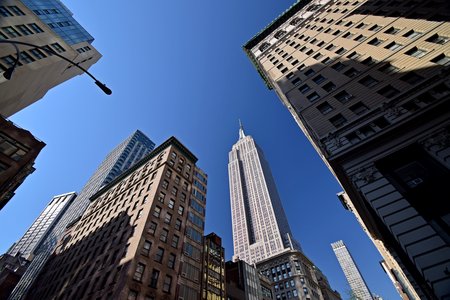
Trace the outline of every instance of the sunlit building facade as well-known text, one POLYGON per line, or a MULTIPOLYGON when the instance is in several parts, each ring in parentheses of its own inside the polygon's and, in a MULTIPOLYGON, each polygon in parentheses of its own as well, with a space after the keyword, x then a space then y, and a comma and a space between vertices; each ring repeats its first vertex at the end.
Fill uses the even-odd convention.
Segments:
POLYGON ((70 205, 51 230, 46 233, 45 237, 34 250, 32 262, 11 295, 9 299, 21 299, 25 295, 43 267, 45 263, 54 251, 57 244, 63 236, 66 229, 69 225, 81 217, 90 203, 90 197, 98 191, 103 186, 108 184, 115 178, 139 161, 154 149, 155 144, 146 136, 141 131, 137 130, 114 149, 110 152, 90 178, 74 201, 70 205))
POLYGON ((450 7, 445 0, 415 1, 374 1, 338 1, 319 0, 297 2, 247 43, 243 48, 268 87, 274 90, 331 171, 343 187, 374 239, 382 241, 386 249, 392 253, 421 299, 435 299, 450 295, 450 279, 448 275, 450 256, 449 206, 444 204, 450 197, 450 161, 449 156, 450 100, 449 83, 450 47, 450 7))
POLYGON ((206 199, 207 175, 196 166, 197 158, 175 138, 171 137, 136 164, 104 186, 90 198, 90 205, 82 217, 71 224, 59 244, 54 254, 45 266, 26 299, 99 299, 150 299, 154 300, 175 299, 200 299, 201 292, 202 244, 206 199))
POLYGON ((216 233, 210 233, 203 238, 203 255, 202 278, 202 288, 201 300, 226 300, 225 277, 225 251, 222 245, 222 239, 216 233))
MULTIPOLYGON (((101 54, 92 46, 93 38, 73 17, 68 8, 60 0, 5 0, 0 2, 0 40, 30 43, 54 51, 87 69, 94 64, 101 58, 101 54)), ((2 96, 0 100, 0 114, 8 117, 42 98, 48 90, 63 82, 83 73, 80 69, 40 48, 18 45, 20 56, 19 64, 15 69, 10 80, 6 80, 3 75, 4 71, 13 66, 17 55, 13 45, 2 43, 0 49, 0 92, 2 96)))

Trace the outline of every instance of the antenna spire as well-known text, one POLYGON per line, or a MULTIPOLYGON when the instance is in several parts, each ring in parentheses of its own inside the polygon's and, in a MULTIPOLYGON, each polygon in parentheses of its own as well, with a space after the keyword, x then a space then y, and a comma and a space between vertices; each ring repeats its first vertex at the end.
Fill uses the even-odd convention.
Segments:
POLYGON ((239 132, 239 139, 241 139, 245 137, 244 129, 242 123, 240 119, 239 120, 239 127, 240 125, 239 132))

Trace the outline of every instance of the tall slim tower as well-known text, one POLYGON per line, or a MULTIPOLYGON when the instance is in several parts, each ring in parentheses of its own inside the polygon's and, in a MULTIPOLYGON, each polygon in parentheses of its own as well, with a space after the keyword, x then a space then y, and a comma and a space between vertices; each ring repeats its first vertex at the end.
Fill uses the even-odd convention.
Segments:
POLYGON ((85 185, 77 198, 67 209, 59 221, 34 252, 35 256, 32 262, 11 295, 9 299, 20 299, 24 296, 55 249, 56 245, 63 235, 67 227, 82 216, 90 202, 90 197, 96 193, 102 186, 106 185, 123 172, 127 170, 147 154, 151 152, 154 148, 155 144, 139 130, 138 130, 120 144, 108 155, 85 185))
POLYGON ((339 262, 352 291, 354 298, 360 300, 374 300, 369 290, 367 285, 364 280, 350 253, 345 245, 342 240, 330 244, 332 247, 339 262))
POLYGON ((30 260, 32 259, 32 254, 35 248, 39 246, 40 242, 46 238, 46 234, 52 230, 66 210, 70 205, 76 196, 76 192, 72 192, 54 196, 47 206, 33 223, 24 235, 8 252, 9 255, 15 256, 20 253, 20 256, 30 260))
POLYGON ((246 136, 241 123, 239 131, 239 140, 232 148, 229 154, 229 162, 228 166, 229 174, 234 252, 233 260, 240 259, 252 264, 270 257, 288 248, 299 249, 299 244, 294 240, 284 211, 268 164, 264 157, 263 153, 251 136, 246 136))

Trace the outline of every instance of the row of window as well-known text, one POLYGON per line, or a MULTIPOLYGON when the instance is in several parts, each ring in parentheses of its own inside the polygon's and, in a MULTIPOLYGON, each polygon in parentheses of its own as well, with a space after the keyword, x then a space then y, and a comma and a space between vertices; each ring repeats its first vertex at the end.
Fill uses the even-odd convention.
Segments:
POLYGON ((60 14, 60 11, 57 9, 54 8, 50 9, 45 9, 33 10, 33 12, 37 15, 44 15, 48 14, 46 15, 55 14, 60 14))
POLYGON ((4 17, 21 16, 25 15, 25 14, 19 7, 15 6, 0 6, 0 16, 4 17))
MULTIPOLYGON (((139 262, 136 267, 133 277, 133 280, 137 281, 142 283, 145 276, 145 274, 146 264, 139 262)), ((158 284, 158 280, 160 276, 160 270, 153 268, 151 273, 148 275, 150 276, 148 285, 152 288, 157 288, 158 284)), ((162 291, 166 293, 170 293, 171 288, 172 284, 172 276, 166 274, 163 283, 162 287, 162 291)))
POLYGON ((19 37, 23 35, 25 36, 39 33, 44 32, 42 28, 41 28, 35 23, 30 23, 26 25, 24 24, 13 26, 9 26, 1 27, 2 31, 0 31, 0 38, 3 39, 7 39, 12 38, 19 37))

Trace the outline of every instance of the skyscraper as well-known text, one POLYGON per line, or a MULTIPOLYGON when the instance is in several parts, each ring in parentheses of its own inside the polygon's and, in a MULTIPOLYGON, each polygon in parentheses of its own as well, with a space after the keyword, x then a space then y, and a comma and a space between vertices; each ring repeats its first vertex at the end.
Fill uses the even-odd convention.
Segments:
MULTIPOLYGON (((5 0, 0 3, 0 15, 1 19, 0 34, 0 40, 24 42, 50 49, 62 55, 87 69, 99 60, 101 55, 91 44, 94 39, 73 17, 68 8, 59 0, 5 0)), ((0 100, 0 114, 8 117, 43 97, 51 88, 83 72, 69 63, 41 49, 25 46, 18 46, 20 51, 20 61, 10 80, 6 80, 2 73, 13 66, 16 56, 16 50, 13 45, 1 44, 0 51, 0 92, 2 96, 0 100)))
POLYGON ((75 192, 68 193, 54 196, 47 206, 33 223, 21 239, 14 244, 12 248, 8 250, 7 254, 14 256, 20 254, 20 256, 28 260, 32 260, 33 249, 36 249, 42 240, 46 238, 46 234, 52 230, 66 210, 70 205, 76 196, 75 192))
POLYGON ((345 245, 342 240, 330 244, 338 260, 341 267, 350 286, 352 292, 352 296, 356 299, 361 300, 374 300, 361 274, 350 253, 345 245))
POLYGON ((337 178, 375 240, 380 240, 396 260, 421 299, 434 299, 450 295, 450 229, 449 224, 450 206, 446 204, 450 198, 449 128, 450 124, 450 37, 450 7, 447 1, 390 1, 360 0, 338 1, 316 0, 312 1, 298 1, 246 44, 244 50, 269 88, 274 90, 326 164, 337 178))
POLYGON ((196 166, 197 158, 175 138, 171 137, 136 164, 111 181, 92 196, 90 205, 81 218, 72 223, 28 295, 26 299, 136 299, 200 299, 202 259, 202 241, 205 213, 207 176, 196 166))
POLYGON ((153 150, 155 144, 139 130, 138 130, 120 144, 111 152, 108 155, 88 181, 81 191, 76 199, 69 206, 50 232, 47 233, 45 238, 40 244, 38 248, 34 250, 34 257, 30 265, 20 281, 11 295, 9 299, 21 299, 27 292, 31 285, 38 275, 47 260, 53 252, 58 242, 62 237, 67 226, 78 219, 84 213, 90 202, 89 198, 103 186, 109 183, 123 172, 127 170, 146 155, 153 150))
POLYGON ((216 233, 210 233, 203 238, 202 277, 201 296, 200 300, 226 300, 225 273, 225 251, 222 245, 222 239, 216 233))
POLYGON ((240 125, 239 134, 239 139, 230 152, 228 165, 229 177, 234 251, 233 260, 240 259, 252 264, 270 257, 288 248, 299 249, 298 243, 294 240, 268 164, 261 149, 257 145, 251 136, 246 136, 242 125, 240 125))

